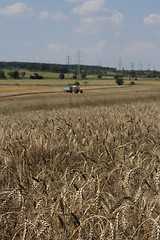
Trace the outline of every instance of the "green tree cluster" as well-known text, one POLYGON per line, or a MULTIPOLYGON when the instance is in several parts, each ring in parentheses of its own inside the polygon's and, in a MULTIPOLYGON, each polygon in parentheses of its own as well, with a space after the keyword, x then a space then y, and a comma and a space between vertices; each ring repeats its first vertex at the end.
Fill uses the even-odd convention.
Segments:
POLYGON ((6 78, 5 73, 2 69, 0 72, 0 79, 5 79, 6 78))
POLYGON ((113 78, 115 78, 117 86, 118 85, 123 85, 124 83, 122 76, 118 75, 117 75, 113 78))
POLYGON ((81 74, 82 79, 86 79, 87 75, 87 72, 85 71, 84 70, 81 74))
POLYGON ((12 72, 8 72, 8 76, 10 76, 10 78, 17 79, 19 79, 19 72, 17 71, 10 71, 12 72))
POLYGON ((34 73, 34 75, 30 75, 30 79, 43 79, 43 76, 39 75, 38 73, 34 73))
POLYGON ((100 73, 102 72, 98 73, 97 77, 99 78, 97 79, 102 79, 102 73, 100 73))
POLYGON ((61 79, 64 79, 65 77, 64 73, 62 71, 59 75, 60 80, 61 79))

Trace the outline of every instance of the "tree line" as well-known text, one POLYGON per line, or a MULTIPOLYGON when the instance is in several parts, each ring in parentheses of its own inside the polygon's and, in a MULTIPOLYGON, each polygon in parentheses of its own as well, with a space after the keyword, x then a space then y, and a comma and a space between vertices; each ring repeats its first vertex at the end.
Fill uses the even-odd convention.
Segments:
MULTIPOLYGON (((61 79, 65 78, 65 74, 69 74, 67 73, 73 74, 72 78, 77 79, 79 74, 80 74, 80 78, 85 79, 87 75, 97 75, 97 78, 100 79, 104 76, 112 76, 117 75, 123 77, 128 78, 131 80, 138 80, 136 79, 140 77, 143 78, 160 78, 160 72, 155 70, 127 70, 121 69, 123 70, 118 70, 115 68, 106 67, 90 65, 80 65, 80 72, 78 72, 78 68, 76 64, 72 65, 66 64, 59 64, 43 63, 21 62, 0 62, 0 79, 4 79, 7 77, 4 71, 7 70, 7 75, 11 78, 17 79, 21 78, 22 80, 25 76, 25 73, 24 68, 26 71, 37 72, 50 72, 59 73, 59 78, 61 79)), ((32 79, 41 79, 44 77, 36 73, 35 73, 29 77, 32 79)))
MULTIPOLYGON (((8 75, 11 79, 24 79, 24 78, 26 74, 26 72, 24 71, 21 72, 17 71, 18 70, 8 72, 6 77, 6 75, 5 72, 2 70, 0 70, 0 79, 6 79, 8 75)), ((31 74, 29 78, 32 79, 43 79, 43 76, 39 75, 38 73, 34 73, 32 76, 31 74)))
MULTIPOLYGON (((16 69, 25 69, 29 71, 45 72, 64 73, 74 73, 77 69, 77 65, 75 64, 60 64, 42 63, 24 62, 0 62, 0 69, 7 69, 11 70, 16 69)), ((114 68, 98 66, 88 65, 81 65, 80 68, 82 72, 86 70, 87 74, 96 74, 100 72, 115 71, 116 69, 114 68)))

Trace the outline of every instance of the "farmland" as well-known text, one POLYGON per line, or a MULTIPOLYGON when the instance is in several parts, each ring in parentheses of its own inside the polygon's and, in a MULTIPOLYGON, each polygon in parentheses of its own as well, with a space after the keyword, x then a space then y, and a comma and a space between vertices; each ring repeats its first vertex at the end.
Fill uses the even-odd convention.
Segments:
MULTIPOLYGON (((1 153, 0 160, 0 169, 1 173, 0 184, 0 239, 6 240, 11 239, 76 239, 83 240, 90 239, 140 240, 159 239, 160 217, 160 133, 160 87, 157 81, 149 81, 141 80, 140 85, 113 88, 109 86, 114 80, 102 80, 94 85, 91 81, 87 86, 81 84, 83 88, 98 87, 103 83, 103 89, 87 90, 83 94, 45 93, 22 96, 0 98, 0 133, 1 137, 0 148, 1 153)), ((54 80, 41 80, 37 81, 8 80, 7 84, 1 80, 1 90, 0 95, 23 92, 48 91, 61 89, 64 83, 63 81, 58 87, 54 80)))

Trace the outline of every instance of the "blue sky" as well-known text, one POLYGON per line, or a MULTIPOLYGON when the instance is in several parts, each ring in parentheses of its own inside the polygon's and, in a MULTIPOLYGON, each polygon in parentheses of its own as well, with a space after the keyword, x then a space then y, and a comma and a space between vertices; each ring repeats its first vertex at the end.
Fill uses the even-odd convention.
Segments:
POLYGON ((160 0, 64 0, 22 0, 17 1, 13 0, 0 0, 0 61, 19 61, 61 63, 67 63, 67 55, 71 64, 76 64, 78 61, 78 50, 80 59, 81 64, 97 65, 129 69, 153 69, 160 70, 160 0))

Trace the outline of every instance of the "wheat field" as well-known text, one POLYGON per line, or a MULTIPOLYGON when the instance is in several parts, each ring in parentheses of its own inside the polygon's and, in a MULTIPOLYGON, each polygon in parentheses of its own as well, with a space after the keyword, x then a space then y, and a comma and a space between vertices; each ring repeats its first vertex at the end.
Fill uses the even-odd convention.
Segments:
POLYGON ((90 240, 94 239, 105 240, 143 240, 160 240, 160 113, 159 102, 150 101, 108 106, 86 106, 82 108, 67 108, 37 111, 17 112, 10 114, 0 114, 0 189, 0 240, 22 240, 35 239, 58 240, 65 239, 90 240))

